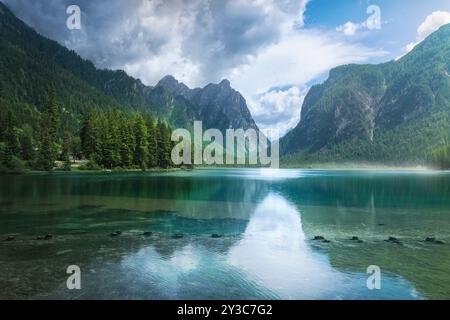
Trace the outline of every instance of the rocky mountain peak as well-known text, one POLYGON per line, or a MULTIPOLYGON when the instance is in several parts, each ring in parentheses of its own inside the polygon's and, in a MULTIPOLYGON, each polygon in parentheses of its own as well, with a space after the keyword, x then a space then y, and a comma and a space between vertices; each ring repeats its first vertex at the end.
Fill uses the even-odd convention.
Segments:
POLYGON ((220 85, 218 86, 225 87, 231 88, 231 84, 229 80, 225 79, 224 79, 218 84, 220 85))
POLYGON ((163 87, 168 90, 172 93, 176 95, 180 95, 185 96, 190 90, 184 83, 180 82, 171 75, 167 75, 161 79, 156 86, 157 87, 163 87))

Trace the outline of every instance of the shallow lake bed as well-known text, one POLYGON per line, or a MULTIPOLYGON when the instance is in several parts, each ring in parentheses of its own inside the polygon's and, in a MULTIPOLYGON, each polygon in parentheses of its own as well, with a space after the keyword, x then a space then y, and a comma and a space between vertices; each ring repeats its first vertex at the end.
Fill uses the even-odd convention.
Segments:
POLYGON ((18 176, 0 180, 0 298, 7 299, 256 299, 437 299, 450 297, 448 278, 450 267, 450 174, 437 172, 309 170, 211 169, 185 172, 118 174, 67 174, 18 176), (82 290, 68 290, 66 269, 69 265, 78 265, 82 273, 82 290), (367 268, 372 264, 381 268, 381 289, 369 290, 367 286, 367 268), (51 234, 51 239, 36 239, 51 234), (428 237, 439 241, 424 241, 428 237))

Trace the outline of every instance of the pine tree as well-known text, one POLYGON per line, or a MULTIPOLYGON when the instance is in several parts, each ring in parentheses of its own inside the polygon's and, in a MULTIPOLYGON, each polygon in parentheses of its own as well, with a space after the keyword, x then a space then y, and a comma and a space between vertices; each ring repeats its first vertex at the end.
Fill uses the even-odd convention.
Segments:
POLYGON ((171 163, 171 149, 170 130, 162 120, 158 120, 157 127, 157 135, 158 157, 158 165, 162 168, 166 168, 170 167, 171 163))
POLYGON ((83 156, 82 145, 81 138, 78 136, 74 136, 76 137, 72 137, 71 145, 71 149, 72 153, 74 159, 81 160, 83 156))
POLYGON ((40 143, 38 164, 38 168, 46 171, 50 171, 53 169, 57 156, 57 140, 58 120, 56 100, 56 94, 53 87, 49 87, 48 96, 47 107, 41 118, 40 137, 40 143))
POLYGON ((100 143, 99 112, 91 111, 87 113, 84 119, 80 135, 81 141, 81 146, 83 154, 86 159, 91 159, 95 161, 99 161, 100 147, 100 143))
POLYGON ((21 152, 21 156, 23 160, 30 161, 30 162, 34 160, 35 158, 34 140, 33 135, 33 130, 30 125, 27 124, 23 126, 19 139, 20 140, 21 152))
POLYGON ((100 159, 99 164, 106 168, 111 169, 114 167, 114 141, 112 133, 109 127, 107 118, 103 116, 102 122, 100 127, 101 145, 100 159))
POLYGON ((149 167, 153 168, 158 166, 158 149, 157 132, 153 119, 151 115, 147 115, 146 119, 148 138, 148 158, 147 162, 149 167))
POLYGON ((19 143, 16 128, 15 130, 13 116, 12 111, 8 111, 4 123, 5 127, 4 130, 5 138, 4 136, 5 142, 5 146, 2 155, 1 164, 8 169, 14 169, 14 165, 15 159, 19 153, 19 143))
POLYGON ((121 163, 121 156, 120 152, 121 150, 122 138, 120 134, 120 123, 118 118, 121 114, 116 111, 112 112, 106 113, 106 127, 109 133, 109 145, 111 152, 111 168, 119 167, 121 163))
POLYGON ((121 112, 119 119, 120 135, 120 150, 121 166, 125 168, 129 168, 133 164, 135 147, 135 138, 133 130, 133 124, 130 122, 128 117, 121 112))
POLYGON ((62 148, 61 159, 63 162, 63 169, 66 171, 71 171, 71 162, 70 158, 71 146, 71 137, 70 132, 66 131, 64 132, 63 143, 62 148))
POLYGON ((134 118, 134 135, 135 139, 134 158, 134 164, 138 166, 143 170, 145 170, 147 166, 148 154, 148 133, 146 124, 144 119, 141 114, 137 114, 134 118))
MULTIPOLYGON (((0 142, 4 142, 6 139, 7 125, 8 119, 8 113, 10 112, 8 109, 8 111, 0 113, 0 142)), ((2 106, 1 105, 1 110, 5 110, 6 109, 2 106)))

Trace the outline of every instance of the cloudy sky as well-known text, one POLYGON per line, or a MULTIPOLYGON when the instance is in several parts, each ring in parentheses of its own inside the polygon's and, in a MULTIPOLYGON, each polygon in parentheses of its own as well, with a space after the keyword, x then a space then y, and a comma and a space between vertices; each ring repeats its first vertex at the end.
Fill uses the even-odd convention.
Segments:
POLYGON ((450 0, 246 0, 4 0, 0 0, 9 6, 13 12, 39 32, 78 52, 82 57, 92 60, 98 67, 124 70, 148 85, 153 85, 165 75, 170 74, 191 87, 198 87, 227 78, 231 81, 232 86, 243 94, 258 125, 263 129, 277 129, 282 134, 297 124, 299 120, 302 101, 310 86, 325 79, 330 68, 347 63, 376 63, 398 58, 411 49, 442 24, 450 23, 450 0), (73 4, 79 5, 82 13, 82 30, 70 30, 66 29, 67 7, 73 4))

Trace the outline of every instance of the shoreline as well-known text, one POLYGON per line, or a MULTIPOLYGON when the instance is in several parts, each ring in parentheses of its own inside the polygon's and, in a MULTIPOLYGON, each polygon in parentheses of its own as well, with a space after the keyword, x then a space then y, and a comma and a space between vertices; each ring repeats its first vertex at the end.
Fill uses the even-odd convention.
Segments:
POLYGON ((253 169, 280 170, 305 170, 328 171, 366 171, 383 172, 395 171, 399 172, 446 173, 450 173, 450 170, 444 170, 436 169, 423 165, 389 165, 365 163, 331 163, 320 163, 300 165, 283 165, 278 168, 250 166, 196 166, 192 167, 160 168, 153 168, 143 171, 137 168, 127 169, 122 168, 112 169, 98 169, 88 170, 79 168, 79 163, 74 163, 70 171, 63 170, 61 166, 55 167, 51 172, 29 169, 19 172, 0 172, 0 176, 12 175, 69 174, 134 174, 141 173, 141 174, 164 173, 183 171, 208 170, 219 170, 253 169))
POLYGON ((281 166, 280 168, 260 167, 244 167, 222 166, 202 166, 190 168, 171 168, 167 169, 159 168, 148 169, 144 171, 140 169, 111 169, 89 170, 79 170, 76 166, 69 171, 58 169, 49 172, 45 171, 29 170, 18 173, 0 173, 0 176, 15 175, 29 175, 74 174, 128 174, 134 174, 139 173, 144 174, 177 172, 182 171, 211 170, 215 170, 219 169, 224 170, 249 169, 285 170, 306 170, 329 171, 371 171, 378 172, 389 171, 427 173, 450 173, 450 170, 443 170, 435 169, 420 165, 412 166, 377 165, 363 164, 343 164, 339 165, 335 164, 314 164, 316 165, 300 166, 281 166))

